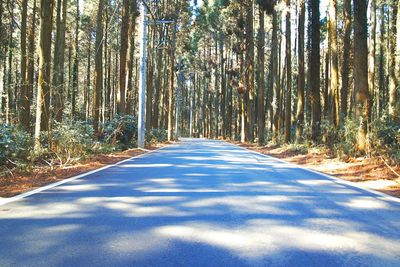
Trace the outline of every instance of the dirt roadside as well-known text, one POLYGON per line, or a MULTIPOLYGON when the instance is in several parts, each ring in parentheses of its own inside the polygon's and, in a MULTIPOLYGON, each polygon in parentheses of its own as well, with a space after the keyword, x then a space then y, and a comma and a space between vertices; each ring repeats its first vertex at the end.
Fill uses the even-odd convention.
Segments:
MULTIPOLYGON (((324 153, 320 153, 312 150, 306 153, 302 153, 299 151, 291 151, 286 148, 274 146, 270 146, 260 147, 254 144, 244 144, 237 142, 231 142, 240 146, 293 163, 298 164, 317 171, 334 176, 341 179, 361 184, 362 185, 371 189, 386 193, 393 196, 400 197, 400 178, 379 158, 352 158, 345 162, 337 158, 329 156, 324 153)), ((391 166, 395 172, 400 173, 400 165, 395 166, 391 166)))
POLYGON ((35 167, 30 173, 22 172, 17 172, 9 173, 3 177, 0 176, 0 197, 9 197, 17 195, 51 183, 57 182, 74 176, 100 168, 107 165, 114 164, 120 161, 149 152, 150 151, 166 146, 168 144, 161 144, 153 146, 149 146, 144 149, 131 149, 110 154, 103 154, 91 156, 75 165, 64 167, 53 167, 53 168, 41 166, 42 167, 35 167))

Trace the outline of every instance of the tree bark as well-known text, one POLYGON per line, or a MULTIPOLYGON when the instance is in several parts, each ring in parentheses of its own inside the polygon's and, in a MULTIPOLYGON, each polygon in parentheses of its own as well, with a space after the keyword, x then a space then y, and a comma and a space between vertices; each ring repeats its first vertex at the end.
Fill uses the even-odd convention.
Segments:
POLYGON ((298 88, 298 100, 296 118, 296 138, 297 142, 301 142, 303 138, 304 116, 304 101, 305 79, 305 64, 304 47, 305 25, 305 0, 299 0, 299 7, 298 30, 298 82, 297 80, 298 88))
POLYGON ((317 143, 319 138, 321 117, 320 94, 320 25, 319 21, 320 17, 319 8, 319 0, 310 0, 311 24, 311 46, 310 71, 312 78, 310 82, 311 94, 311 109, 312 107, 311 121, 312 139, 314 143, 317 143))
POLYGON ((369 114, 368 105, 369 94, 368 87, 368 58, 367 35, 367 5, 366 0, 353 0, 354 6, 354 88, 356 96, 356 117, 359 122, 359 129, 357 139, 357 150, 361 152, 366 152, 367 148, 367 126, 369 114))
POLYGON ((258 143, 261 147, 265 142, 264 132, 265 134, 265 108, 264 104, 265 92, 265 71, 264 67, 265 61, 264 53, 265 39, 264 10, 259 7, 259 20, 258 41, 258 45, 257 49, 258 67, 259 76, 258 83, 257 103, 258 117, 257 115, 258 123, 258 143))
POLYGON ((22 128, 28 131, 30 127, 30 109, 29 88, 27 82, 27 22, 27 16, 28 0, 23 0, 21 4, 21 23, 20 30, 21 28, 20 37, 20 43, 21 59, 20 74, 21 78, 20 79, 21 83, 20 104, 19 121, 22 128))
POLYGON ((36 108, 35 140, 35 151, 39 151, 41 149, 40 136, 40 131, 50 131, 50 118, 49 109, 50 93, 51 49, 51 38, 53 19, 53 14, 54 0, 40 0, 40 39, 39 62, 39 69, 38 86, 36 108))
POLYGON ((286 143, 290 142, 291 136, 291 92, 292 74, 292 70, 291 47, 291 25, 290 4, 290 0, 286 0, 286 5, 287 9, 286 14, 286 33, 285 31, 286 39, 286 81, 285 114, 285 121, 284 138, 286 143))
POLYGON ((103 79, 103 58, 102 60, 103 52, 103 41, 102 43, 103 35, 103 18, 104 0, 99 0, 98 8, 97 13, 96 31, 95 52, 95 62, 94 81, 93 104, 93 127, 95 132, 99 133, 100 105, 102 91, 103 79))
POLYGON ((336 13, 337 7, 337 0, 329 0, 329 19, 330 27, 329 25, 330 35, 331 40, 329 44, 331 49, 331 81, 332 103, 332 119, 334 127, 337 129, 339 128, 340 120, 339 97, 339 80, 338 59, 337 36, 337 17, 336 13))

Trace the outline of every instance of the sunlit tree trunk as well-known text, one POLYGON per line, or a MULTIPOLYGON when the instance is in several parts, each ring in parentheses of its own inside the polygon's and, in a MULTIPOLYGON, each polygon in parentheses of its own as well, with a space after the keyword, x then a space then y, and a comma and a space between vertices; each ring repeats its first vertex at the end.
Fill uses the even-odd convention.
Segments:
POLYGON ((329 0, 329 18, 330 28, 329 26, 331 40, 330 44, 331 50, 331 81, 332 103, 332 114, 333 124, 335 128, 339 128, 340 120, 339 97, 339 74, 338 65, 337 30, 337 17, 336 13, 337 7, 337 0, 329 0))
POLYGON ((40 131, 49 131, 50 120, 49 115, 50 86, 51 46, 51 38, 53 19, 53 14, 54 0, 40 0, 40 29, 39 70, 38 85, 36 107, 35 139, 35 152, 41 149, 40 137, 40 131))
POLYGON ((395 71, 399 68, 396 65, 396 38, 397 30, 396 26, 397 12, 398 12, 397 7, 397 0, 390 0, 390 10, 391 8, 390 17, 390 30, 388 38, 389 38, 389 56, 388 54, 389 64, 389 116, 393 122, 400 122, 399 104, 398 93, 398 75, 395 71))
POLYGON ((278 14, 276 10, 274 10, 273 15, 273 19, 272 42, 272 51, 271 49, 272 57, 272 73, 273 85, 274 97, 273 101, 274 111, 274 117, 273 138, 273 142, 276 143, 280 132, 280 118, 281 109, 280 102, 280 91, 278 69, 280 68, 279 64, 278 55, 279 51, 278 38, 279 23, 278 22, 278 14))
POLYGON ((75 24, 74 43, 75 53, 74 58, 72 76, 72 92, 73 96, 72 109, 72 118, 76 118, 76 99, 79 92, 79 62, 78 57, 79 49, 79 23, 80 17, 79 4, 79 0, 76 0, 76 7, 75 24))
POLYGON ((96 133, 100 132, 99 131, 100 107, 101 95, 102 91, 103 79, 103 62, 102 58, 103 54, 103 41, 102 43, 103 35, 103 18, 104 0, 99 0, 97 14, 96 32, 95 51, 95 62, 94 81, 93 104, 93 127, 96 133))
POLYGON ((265 72, 264 68, 265 60, 264 54, 265 38, 264 11, 259 7, 259 19, 258 42, 257 51, 258 67, 259 77, 258 82, 257 105, 258 115, 257 117, 258 121, 257 126, 258 124, 258 143, 260 146, 264 145, 265 141, 264 135, 265 131, 265 108, 264 104, 265 92, 265 72))
MULTIPOLYGON (((34 84, 36 83, 35 78, 35 51, 36 47, 35 42, 36 42, 35 37, 36 33, 36 0, 33 1, 32 12, 30 22, 30 26, 28 34, 28 55, 27 76, 26 81, 27 79, 28 93, 28 99, 29 103, 33 103, 33 98, 34 84)), ((30 113, 31 115, 30 108, 26 110, 29 111, 29 115, 27 111, 26 117, 27 116, 28 116, 30 122, 30 113)))
POLYGON ((285 31, 286 39, 286 79, 285 112, 285 124, 284 135, 286 143, 290 141, 291 137, 291 104, 292 70, 291 47, 291 23, 290 4, 290 0, 286 0, 287 11, 286 14, 286 33, 285 31))
POLYGON ((63 109, 64 105, 63 101, 64 97, 64 71, 65 39, 67 7, 67 0, 57 0, 56 30, 56 37, 54 49, 54 54, 52 86, 52 98, 54 102, 54 117, 55 121, 60 122, 62 121, 63 109))
POLYGON ((375 91, 375 65, 376 43, 376 1, 374 0, 370 0, 370 26, 369 47, 368 78, 368 82, 370 94, 369 109, 369 116, 370 116, 369 120, 371 121, 372 112, 371 114, 372 109, 375 91))
POLYGON ((255 117, 254 110, 255 109, 254 102, 254 51, 253 32, 254 34, 253 21, 254 17, 253 12, 253 0, 247 0, 246 3, 246 64, 246 87, 248 95, 247 112, 247 138, 250 143, 254 142, 254 121, 255 117))
POLYGON ((351 23, 352 16, 351 13, 351 0, 344 0, 343 3, 344 30, 343 49, 343 58, 341 70, 341 106, 340 104, 341 110, 341 115, 343 120, 347 115, 348 105, 349 77, 350 55, 351 33, 352 26, 351 23))
POLYGON ((297 83, 298 87, 298 98, 296 120, 296 139, 299 143, 303 138, 304 116, 304 101, 305 79, 305 67, 304 46, 305 24, 305 0, 299 0, 299 7, 298 30, 298 79, 297 83))
POLYGON ((359 130, 357 140, 357 149, 361 152, 365 152, 367 148, 367 126, 369 114, 368 105, 369 94, 368 87, 368 59, 367 36, 367 5, 366 0, 353 0, 354 6, 354 88, 356 96, 356 117, 359 122, 359 130))
POLYGON ((21 21, 20 30, 21 28, 20 35, 20 51, 21 53, 20 72, 21 89, 20 98, 19 123, 25 130, 29 130, 30 124, 30 111, 29 92, 29 88, 27 82, 27 22, 27 18, 28 0, 23 0, 21 3, 21 21))
POLYGON ((321 115, 320 96, 320 25, 319 21, 320 17, 319 10, 319 0, 310 0, 311 24, 311 51, 310 66, 310 70, 312 77, 310 82, 311 96, 311 104, 312 108, 311 121, 312 139, 314 142, 318 142, 320 130, 321 115))

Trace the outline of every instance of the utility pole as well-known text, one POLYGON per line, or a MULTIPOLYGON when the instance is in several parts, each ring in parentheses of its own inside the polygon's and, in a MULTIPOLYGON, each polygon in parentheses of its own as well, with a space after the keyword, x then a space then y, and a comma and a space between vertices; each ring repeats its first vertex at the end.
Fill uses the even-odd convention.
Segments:
MULTIPOLYGON (((141 58, 140 62, 139 85, 139 93, 138 100, 139 104, 138 119, 138 148, 144 148, 145 142, 145 125, 146 91, 146 83, 147 61, 147 50, 146 52, 147 44, 147 26, 149 22, 147 19, 147 6, 145 2, 147 0, 143 0, 141 7, 140 18, 142 28, 141 33, 140 52, 141 58)), ((175 21, 169 20, 155 20, 150 23, 158 24, 162 24, 175 23, 175 21)))
POLYGON ((146 67, 147 69, 146 63, 147 59, 146 58, 147 54, 146 50, 147 42, 147 10, 144 2, 141 6, 141 19, 140 19, 142 27, 141 32, 142 40, 140 43, 140 49, 141 59, 140 64, 139 87, 139 97, 138 126, 138 148, 144 148, 145 138, 145 120, 146 86, 146 67))

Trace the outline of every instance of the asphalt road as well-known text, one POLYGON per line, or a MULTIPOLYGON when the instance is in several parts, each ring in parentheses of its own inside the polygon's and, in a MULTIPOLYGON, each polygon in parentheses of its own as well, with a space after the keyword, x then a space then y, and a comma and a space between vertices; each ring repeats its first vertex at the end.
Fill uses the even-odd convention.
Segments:
POLYGON ((400 203, 390 198, 363 190, 319 174, 219 141, 185 139, 182 143, 174 145, 79 179, 15 202, 0 206, 0 266, 211 266, 400 266, 400 203))

